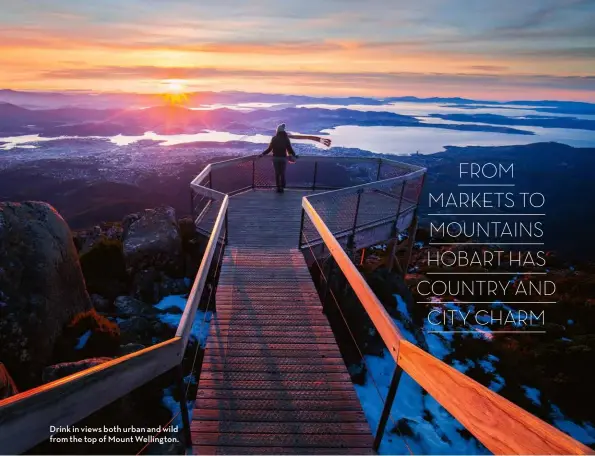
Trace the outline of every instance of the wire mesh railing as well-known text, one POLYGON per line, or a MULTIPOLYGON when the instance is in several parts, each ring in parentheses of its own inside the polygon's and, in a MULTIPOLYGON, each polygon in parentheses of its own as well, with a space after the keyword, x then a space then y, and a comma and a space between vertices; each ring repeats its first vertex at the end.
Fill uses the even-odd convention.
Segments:
MULTIPOLYGON (((359 157, 301 156, 287 166, 286 173, 287 188, 305 189, 314 191, 338 189, 405 176, 422 168, 381 158, 359 157)), ((193 187, 201 186, 211 189, 220 194, 233 195, 253 188, 275 188, 275 175, 271 157, 267 156, 254 155, 213 163, 207 166, 192 183, 193 187)))
MULTIPOLYGON (((374 450, 378 451, 385 432, 385 428, 390 421, 392 425, 392 430, 398 434, 408 452, 413 453, 405 435, 398 428, 398 421, 391 412, 402 370, 397 367, 394 372, 387 394, 383 396, 372 368, 368 363, 366 357, 369 353, 368 344, 370 337, 370 329, 375 327, 357 297, 346 276, 338 266, 334 258, 325 244, 320 244, 318 252, 314 252, 315 245, 308 237, 308 233, 303 233, 304 243, 310 251, 310 256, 313 260, 311 272, 319 293, 324 312, 330 323, 343 357, 348 365, 363 365, 375 393, 382 406, 382 413, 378 416, 372 417, 372 421, 378 421, 375 431, 374 450)), ((382 344, 380 337, 378 342, 382 344)))
MULTIPOLYGON (((394 238, 397 232, 403 231, 412 223, 423 184, 424 170, 411 171, 407 174, 339 190, 323 192, 305 197, 314 209, 325 222, 330 231, 345 250, 352 251, 370 246, 380 241, 394 238)), ((306 254, 310 265, 317 249, 309 249, 322 241, 311 219, 302 217, 303 220, 299 246, 306 254), (309 240, 306 245, 305 238, 309 240)))
MULTIPOLYGON (((410 225, 423 184, 424 168, 380 158, 359 157, 304 156, 286 167, 286 188, 309 190, 317 193, 308 197, 316 210, 320 212, 333 233, 346 249, 351 245, 356 248, 371 244, 381 239, 387 239, 395 229, 403 229, 410 225)), ((198 231, 210 236, 209 228, 219 212, 219 203, 223 195, 233 195, 252 189, 269 189, 275 187, 275 175, 271 157, 261 157, 257 155, 232 159, 208 165, 193 182, 191 188, 191 207, 198 231)), ((310 234, 309 238, 315 243, 320 241, 311 227, 305 226, 304 230, 310 234)), ((305 248, 300 239, 300 248, 305 248)))

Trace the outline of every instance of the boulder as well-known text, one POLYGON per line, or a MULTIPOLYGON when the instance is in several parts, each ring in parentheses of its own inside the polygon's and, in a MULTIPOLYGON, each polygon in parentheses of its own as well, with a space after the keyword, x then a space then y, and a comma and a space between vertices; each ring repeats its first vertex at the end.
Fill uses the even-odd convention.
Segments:
POLYGON ((141 213, 129 215, 122 223, 124 228, 123 241, 123 249, 127 270, 132 276, 138 271, 153 268, 174 277, 182 277, 184 264, 182 250, 182 241, 176 219, 175 210, 170 207, 161 207, 154 209, 148 209, 141 213))
POLYGON ((120 241, 122 240, 123 229, 121 223, 105 222, 90 229, 76 230, 73 234, 74 243, 81 256, 91 250, 97 243, 107 240, 120 241))
POLYGON ((184 247, 187 243, 196 238, 197 235, 196 226, 192 218, 190 217, 182 217, 178 222, 179 229, 184 247))
POLYGON ((150 304, 156 304, 160 298, 160 283, 161 275, 153 268, 138 271, 134 276, 132 282, 132 290, 131 294, 137 299, 150 304))
POLYGON ((167 296, 174 295, 184 295, 190 292, 190 288, 189 284, 186 279, 174 279, 163 275, 159 284, 159 298, 161 299, 167 296))
POLYGON ((111 311, 111 301, 108 299, 96 294, 92 294, 90 297, 93 306, 97 312, 99 312, 106 313, 111 311))
POLYGON ((185 269, 184 276, 194 278, 198 271, 204 252, 206 248, 207 240, 203 236, 203 240, 202 238, 190 240, 185 246, 185 269))
POLYGON ((5 399, 16 394, 18 394, 18 390, 12 378, 8 372, 4 364, 0 363, 0 400, 5 399))
POLYGON ((147 318, 137 316, 121 321, 119 324, 121 335, 121 341, 125 344, 137 344, 152 345, 153 343, 152 339, 153 335, 153 327, 147 318))
POLYGON ((101 237, 85 252, 80 254, 80 261, 83 273, 89 293, 98 294, 113 300, 117 296, 128 292, 129 284, 125 261, 123 253, 123 246, 120 240, 101 237))
POLYGON ((91 358, 73 362, 65 362, 49 366, 44 369, 42 377, 44 383, 48 383, 84 370, 112 360, 112 358, 106 357, 101 357, 99 358, 91 358))
POLYGON ((153 315, 162 311, 144 302, 129 296, 120 296, 115 300, 114 304, 117 313, 124 317, 129 316, 134 316, 153 315))
POLYGON ((64 327, 78 314, 91 309, 91 302, 86 289, 77 254, 69 228, 60 215, 50 205, 40 202, 0 203, 0 288, 2 299, 0 325, 0 357, 21 389, 26 389, 39 383, 42 369, 49 364, 56 339, 60 336, 64 327))
POLYGON ((163 322, 159 320, 156 320, 151 323, 152 329, 152 335, 156 341, 161 342, 169 339, 174 337, 176 332, 177 326, 173 326, 169 324, 163 322))
POLYGON ((146 348, 145 345, 132 343, 128 343, 128 344, 120 346, 120 350, 119 354, 120 356, 124 356, 142 350, 146 348))
POLYGON ((163 313, 168 314, 182 314, 183 312, 183 311, 180 307, 174 306, 170 306, 164 309, 163 308, 163 313))
POLYGON ((149 304, 156 304, 166 296, 186 294, 191 290, 186 279, 178 278, 172 278, 161 272, 151 269, 146 270, 138 271, 133 278, 131 294, 137 299, 149 304))

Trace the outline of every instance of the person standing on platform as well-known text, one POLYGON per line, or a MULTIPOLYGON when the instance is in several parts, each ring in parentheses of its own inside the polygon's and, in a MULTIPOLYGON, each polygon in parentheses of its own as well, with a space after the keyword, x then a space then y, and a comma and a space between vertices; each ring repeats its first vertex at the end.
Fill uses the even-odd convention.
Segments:
POLYGON ((291 145, 290 138, 295 139, 305 139, 317 141, 329 147, 331 143, 330 139, 309 135, 302 135, 288 134, 285 129, 286 127, 284 123, 277 126, 276 133, 271 140, 269 146, 260 154, 261 158, 271 152, 273 153, 273 163, 275 174, 275 180, 278 193, 283 193, 286 185, 286 180, 285 176, 288 157, 295 159, 297 156, 291 145))

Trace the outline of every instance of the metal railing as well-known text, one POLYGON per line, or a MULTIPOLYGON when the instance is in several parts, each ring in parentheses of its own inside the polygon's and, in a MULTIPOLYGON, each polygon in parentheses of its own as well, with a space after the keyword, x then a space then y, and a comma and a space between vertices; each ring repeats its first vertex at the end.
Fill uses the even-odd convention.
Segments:
POLYGON ((217 202, 217 212, 210 230, 210 237, 175 335, 171 339, 128 355, 107 362, 21 393, 0 401, 0 454, 16 454, 26 451, 50 437, 50 426, 64 426, 71 425, 88 416, 170 370, 178 368, 178 386, 180 390, 180 403, 186 446, 191 444, 189 421, 181 375, 181 366, 198 306, 201 300, 215 251, 227 237, 226 216, 230 198, 226 195, 195 184, 194 188, 199 194, 206 194, 217 202))
MULTIPOLYGON (((592 450, 559 430, 543 421, 408 341, 402 336, 395 323, 351 260, 350 249, 345 247, 354 241, 344 243, 334 233, 344 233, 343 227, 329 227, 326 220, 329 214, 330 223, 337 223, 333 214, 327 207, 319 204, 320 194, 303 197, 302 204, 304 217, 303 228, 300 234, 300 246, 310 249, 318 248, 319 252, 311 255, 316 258, 326 258, 326 264, 319 264, 320 281, 324 288, 321 292, 322 307, 328 309, 328 297, 352 295, 359 302, 394 360, 396 365, 375 434, 374 449, 378 449, 384 433, 401 376, 404 371, 439 403, 488 449, 496 454, 593 454, 592 450)), ((363 193, 358 189, 345 189, 344 193, 357 195, 355 211, 349 213, 354 220, 351 231, 347 235, 348 239, 356 236, 357 221, 363 193)), ((395 218, 395 227, 399 220, 400 208, 395 218)), ((347 327, 349 334, 353 338, 352 328, 347 327)), ((363 323, 361 319, 354 322, 359 325, 363 323)), ((340 308, 341 317, 346 318, 340 308)))
MULTIPOLYGON (((424 168, 381 158, 365 157, 301 156, 292 164, 288 164, 286 172, 287 188, 307 190, 318 193, 310 197, 312 202, 332 227, 334 235, 346 245, 349 239, 353 241, 355 247, 360 248, 364 244, 370 245, 375 240, 387 239, 392 231, 406 228, 411 222, 423 184, 424 168)), ((224 194, 231 196, 253 189, 268 189, 276 187, 271 157, 254 155, 209 164, 191 183, 191 209, 199 231, 208 234, 218 210, 218 202, 224 194)))

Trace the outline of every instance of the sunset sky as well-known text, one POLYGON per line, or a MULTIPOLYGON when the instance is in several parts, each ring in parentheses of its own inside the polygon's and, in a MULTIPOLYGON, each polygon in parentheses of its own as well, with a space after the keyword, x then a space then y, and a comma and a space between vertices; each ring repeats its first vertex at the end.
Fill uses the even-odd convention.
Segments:
POLYGON ((595 101, 595 0, 418 0, 412 1, 380 0, 262 0, 242 1, 220 0, 0 0, 0 87, 13 89, 160 92, 174 79, 188 90, 235 90, 323 95, 373 95, 460 96, 490 99, 561 99, 595 101))

